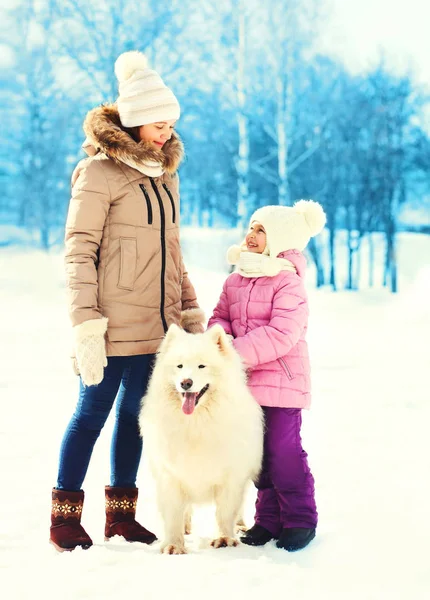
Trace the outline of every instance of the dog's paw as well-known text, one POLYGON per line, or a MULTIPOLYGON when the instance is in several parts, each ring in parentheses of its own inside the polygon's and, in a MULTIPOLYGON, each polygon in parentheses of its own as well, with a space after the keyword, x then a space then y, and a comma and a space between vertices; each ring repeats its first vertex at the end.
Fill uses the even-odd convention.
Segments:
POLYGON ((186 554, 187 552, 184 545, 180 544, 163 544, 161 548, 161 553, 165 554, 174 555, 179 555, 186 554))
POLYGON ((184 533, 187 535, 191 534, 192 528, 192 523, 191 514, 187 514, 185 517, 184 522, 184 533))
POLYGON ((236 523, 236 530, 240 532, 244 532, 248 529, 243 519, 239 519, 236 523))
POLYGON ((225 536, 224 537, 220 537, 215 539, 211 542, 211 546, 215 548, 228 547, 233 547, 238 546, 239 542, 234 538, 233 538, 225 536))

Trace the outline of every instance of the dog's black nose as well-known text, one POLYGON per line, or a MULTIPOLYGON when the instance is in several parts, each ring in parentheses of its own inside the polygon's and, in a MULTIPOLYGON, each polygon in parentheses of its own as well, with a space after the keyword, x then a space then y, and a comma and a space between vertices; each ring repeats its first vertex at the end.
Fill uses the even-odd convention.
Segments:
POLYGON ((193 381, 190 379, 186 379, 181 382, 181 386, 185 391, 191 388, 193 384, 193 381))

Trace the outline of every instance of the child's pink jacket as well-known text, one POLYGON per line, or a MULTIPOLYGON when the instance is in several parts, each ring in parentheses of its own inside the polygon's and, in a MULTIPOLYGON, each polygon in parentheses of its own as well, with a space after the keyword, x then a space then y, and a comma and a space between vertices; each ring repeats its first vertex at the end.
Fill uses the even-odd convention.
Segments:
POLYGON ((231 274, 224 283, 223 291, 207 327, 219 323, 227 333, 234 336, 234 346, 241 356, 246 367, 250 369, 249 385, 256 400, 263 406, 302 408, 309 408, 311 400, 310 389, 310 367, 307 344, 305 340, 308 320, 308 302, 303 280, 307 260, 300 251, 290 250, 278 256, 289 259, 295 266, 298 272, 282 271, 274 277, 247 278, 237 273, 231 274))

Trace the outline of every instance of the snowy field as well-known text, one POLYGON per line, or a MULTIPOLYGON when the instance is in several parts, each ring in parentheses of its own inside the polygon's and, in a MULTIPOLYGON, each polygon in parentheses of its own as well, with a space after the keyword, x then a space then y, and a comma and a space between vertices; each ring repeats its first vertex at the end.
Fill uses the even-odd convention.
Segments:
MULTIPOLYGON (((69 365, 69 332, 60 252, 46 254, 33 250, 7 248, 0 251, 0 386, 1 394, 0 445, 1 467, 0 592, 3 599, 109 599, 128 598, 189 600, 287 598, 294 600, 422 600, 430 598, 429 540, 430 472, 430 396, 428 383, 430 360, 430 266, 430 236, 411 236, 400 245, 400 294, 395 297, 383 290, 336 294, 312 288, 312 272, 309 278, 311 310, 309 341, 313 368, 314 406, 305 416, 303 436, 316 482, 320 523, 315 541, 304 551, 292 555, 276 548, 273 542, 262 548, 241 547, 215 550, 208 547, 214 528, 214 515, 210 507, 198 511, 186 556, 161 556, 158 543, 150 547, 117 540, 104 543, 104 485, 109 481, 109 444, 112 427, 110 418, 97 444, 84 487, 86 496, 82 522, 95 542, 91 550, 59 554, 48 544, 51 489, 55 482, 60 441, 75 404, 79 384, 69 365)), ((185 244, 190 274, 208 315, 217 299, 225 275, 217 269, 210 271, 192 257, 197 255, 185 244)), ((142 464, 138 483, 140 490, 138 519, 161 536, 162 530, 146 465, 142 464)), ((246 519, 252 525, 254 494, 250 491, 246 519)))

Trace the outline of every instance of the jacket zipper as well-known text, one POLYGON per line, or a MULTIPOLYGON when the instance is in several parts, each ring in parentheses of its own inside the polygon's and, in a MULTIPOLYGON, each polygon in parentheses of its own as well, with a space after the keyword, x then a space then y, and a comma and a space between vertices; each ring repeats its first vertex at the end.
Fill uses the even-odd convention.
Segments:
POLYGON ((290 369, 284 359, 280 358, 279 357, 279 361, 283 367, 286 373, 288 378, 291 380, 293 379, 292 373, 291 373, 290 369))
POLYGON ((256 282, 254 279, 251 284, 249 294, 247 299, 246 312, 246 323, 247 323, 246 327, 245 332, 248 333, 250 329, 248 315, 248 309, 253 288, 254 288, 256 282))
POLYGON ((164 313, 165 293, 165 281, 166 259, 166 252, 165 229, 165 214, 163 205, 161 197, 157 186, 153 179, 150 177, 151 185, 156 195, 159 204, 161 225, 160 227, 161 249, 162 260, 161 277, 161 289, 160 310, 160 314, 165 334, 168 328, 164 313))
POLYGON ((147 205, 148 217, 148 224, 152 224, 153 222, 153 218, 152 207, 151 203, 150 198, 144 184, 139 184, 139 186, 145 197, 147 205))
POLYGON ((167 193, 169 197, 171 203, 172 211, 172 222, 175 223, 176 221, 176 211, 174 201, 170 191, 168 187, 165 183, 163 183, 163 187, 167 193))

